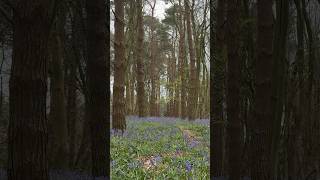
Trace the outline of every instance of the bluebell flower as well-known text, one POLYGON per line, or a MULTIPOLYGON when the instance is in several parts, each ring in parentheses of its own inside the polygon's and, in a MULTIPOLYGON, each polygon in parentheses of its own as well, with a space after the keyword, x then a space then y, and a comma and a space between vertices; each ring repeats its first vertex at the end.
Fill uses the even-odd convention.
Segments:
POLYGON ((187 172, 190 172, 192 169, 192 165, 187 159, 186 164, 186 168, 187 172))
POLYGON ((125 131, 123 134, 124 137, 127 137, 128 133, 128 131, 125 131))
POLYGON ((113 168, 116 164, 116 161, 114 159, 111 163, 111 165, 113 168))
POLYGON ((157 155, 159 156, 157 156, 154 158, 157 163, 160 162, 161 162, 162 159, 161 156, 157 155))
POLYGON ((134 168, 138 167, 137 166, 136 162, 132 162, 128 163, 128 166, 130 169, 134 168))
POLYGON ((199 142, 194 140, 193 139, 189 145, 190 148, 193 148, 199 144, 199 142))

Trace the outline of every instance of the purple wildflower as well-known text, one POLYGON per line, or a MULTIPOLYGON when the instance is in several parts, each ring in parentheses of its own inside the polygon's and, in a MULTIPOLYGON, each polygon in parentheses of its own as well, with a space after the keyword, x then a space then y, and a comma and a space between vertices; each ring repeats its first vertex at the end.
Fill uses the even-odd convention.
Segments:
POLYGON ((161 162, 162 159, 161 156, 159 156, 159 155, 154 158, 154 160, 157 162, 155 163, 161 162))
POLYGON ((130 162, 132 163, 128 163, 128 167, 131 169, 136 168, 137 167, 137 163, 135 162, 130 162))
POLYGON ((111 163, 111 165, 113 168, 116 164, 116 161, 114 159, 111 163))
POLYGON ((187 172, 190 172, 192 168, 192 165, 187 159, 186 164, 186 168, 187 172))
POLYGON ((193 139, 189 145, 190 148, 193 148, 199 144, 199 142, 194 140, 193 139))

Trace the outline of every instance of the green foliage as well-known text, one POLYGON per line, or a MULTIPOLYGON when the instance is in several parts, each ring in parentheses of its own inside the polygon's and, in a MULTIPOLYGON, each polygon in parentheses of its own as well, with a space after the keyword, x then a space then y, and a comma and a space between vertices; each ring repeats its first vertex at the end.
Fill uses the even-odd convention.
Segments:
POLYGON ((165 10, 165 17, 162 21, 162 23, 166 24, 170 26, 176 26, 177 23, 176 16, 177 11, 178 7, 177 8, 178 4, 177 6, 176 4, 172 6, 165 10))

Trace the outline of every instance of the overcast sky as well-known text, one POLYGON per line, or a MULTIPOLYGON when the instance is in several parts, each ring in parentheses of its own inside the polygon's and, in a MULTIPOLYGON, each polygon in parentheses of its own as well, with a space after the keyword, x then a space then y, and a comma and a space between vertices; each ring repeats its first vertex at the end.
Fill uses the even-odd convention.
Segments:
MULTIPOLYGON (((156 1, 155 10, 155 17, 156 17, 161 20, 164 19, 165 15, 165 11, 169 6, 170 8, 170 3, 167 3, 167 5, 164 1, 160 0, 158 0, 156 1)), ((149 5, 147 5, 144 9, 146 13, 151 15, 151 10, 149 5)))

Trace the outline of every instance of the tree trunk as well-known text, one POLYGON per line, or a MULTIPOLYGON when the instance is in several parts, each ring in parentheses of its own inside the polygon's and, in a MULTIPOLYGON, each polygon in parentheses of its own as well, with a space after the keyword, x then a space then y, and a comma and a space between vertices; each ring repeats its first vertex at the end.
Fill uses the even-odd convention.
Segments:
MULTIPOLYGON (((107 86, 107 62, 109 59, 106 53, 107 49, 106 44, 106 31, 105 27, 106 11, 105 0, 86 0, 87 20, 87 50, 88 54, 87 71, 88 99, 90 124, 91 140, 92 171, 93 176, 97 177, 101 176, 105 177, 109 175, 108 172, 110 164, 107 159, 107 145, 109 140, 106 135, 108 120, 107 104, 109 103, 109 98, 107 86)), ((124 72, 121 76, 124 77, 124 72)), ((115 78, 115 83, 118 81, 115 78)), ((124 80, 120 81, 124 83, 124 80)))
POLYGON ((114 76, 113 94, 112 123, 112 128, 122 130, 122 131, 126 129, 125 113, 124 90, 124 86, 125 62, 124 51, 125 53, 124 42, 124 4, 123 0, 117 0, 119 1, 115 1, 115 40, 114 45, 115 49, 115 53, 114 76))
POLYGON ((227 39, 228 59, 227 70, 228 68, 227 87, 227 102, 228 124, 227 128, 228 136, 229 160, 229 168, 228 168, 231 180, 236 180, 240 179, 241 174, 241 127, 240 104, 240 92, 241 70, 240 44, 240 21, 241 13, 240 15, 241 0, 228 0, 227 23, 227 30, 228 34, 227 39))
POLYGON ((305 0, 302 0, 302 11, 304 19, 308 40, 308 68, 306 84, 306 88, 307 88, 305 97, 306 103, 306 109, 305 124, 301 126, 304 130, 303 139, 303 147, 305 150, 304 163, 303 167, 306 169, 305 173, 310 174, 315 168, 317 160, 314 160, 319 153, 320 152, 314 152, 314 148, 316 144, 320 139, 316 140, 316 132, 320 130, 315 128, 316 122, 320 120, 313 121, 312 116, 315 111, 313 111, 313 102, 315 95, 313 95, 314 83, 314 69, 316 61, 315 52, 313 32, 311 23, 308 14, 305 0), (315 140, 315 142, 312 141, 315 140))
POLYGON ((59 11, 58 9, 56 21, 54 29, 51 34, 51 55, 50 53, 51 61, 51 86, 51 104, 50 109, 49 130, 49 153, 50 157, 49 166, 51 170, 51 168, 58 169, 66 169, 68 165, 67 158, 68 160, 68 141, 67 143, 68 135, 66 111, 65 92, 64 64, 64 56, 65 58, 64 49, 64 33, 65 18, 66 18, 63 5, 59 11))
POLYGON ((137 18, 138 32, 136 49, 137 57, 137 69, 136 67, 137 73, 137 103, 138 113, 139 117, 144 117, 145 115, 145 109, 144 105, 145 101, 144 99, 145 95, 144 84, 144 72, 143 53, 143 40, 144 36, 143 23, 143 18, 142 14, 143 9, 142 4, 142 0, 138 0, 138 2, 137 6, 138 10, 137 18))
POLYGON ((70 66, 70 73, 68 79, 68 85, 69 85, 68 89, 67 114, 67 118, 69 126, 68 132, 69 136, 69 166, 72 167, 74 163, 75 152, 76 146, 76 124, 78 115, 77 110, 77 92, 76 73, 76 68, 74 62, 72 62, 70 66))
POLYGON ((172 66, 173 72, 172 86, 173 90, 173 99, 174 97, 173 103, 172 116, 175 117, 179 117, 179 105, 180 103, 179 98, 180 94, 178 82, 177 82, 179 79, 179 77, 177 69, 177 60, 175 54, 175 50, 176 50, 175 46, 173 46, 172 53, 173 61, 172 59, 173 67, 172 66))
POLYGON ((185 27, 184 29, 185 23, 185 19, 183 15, 182 9, 181 0, 179 0, 179 43, 179 59, 180 79, 180 96, 180 111, 181 109, 180 117, 183 119, 185 119, 187 115, 187 114, 186 107, 187 109, 186 102, 186 87, 185 66, 185 27))
MULTIPOLYGON (((70 58, 68 78, 67 84, 68 83, 67 104, 67 118, 68 124, 69 144, 69 167, 73 167, 75 160, 75 156, 76 150, 75 152, 76 146, 76 131, 77 133, 76 126, 78 117, 77 106, 77 65, 76 60, 77 56, 73 55, 71 59, 70 58)), ((74 49, 75 47, 76 39, 74 35, 72 37, 72 45, 74 49)), ((73 24, 73 28, 75 27, 73 24)), ((74 30, 73 33, 75 33, 74 30)))
POLYGON ((188 109, 188 116, 189 120, 194 120, 196 115, 197 93, 196 88, 197 84, 196 80, 197 80, 196 74, 195 59, 195 55, 194 44, 192 36, 191 18, 190 13, 190 8, 188 0, 185 0, 185 12, 187 28, 188 39, 188 43, 190 59, 190 83, 189 81, 190 86, 189 90, 188 109))
POLYGON ((49 126, 50 131, 49 138, 50 136, 49 142, 50 148, 49 146, 50 154, 50 168, 58 169, 63 168, 64 170, 67 166, 67 161, 64 160, 68 158, 67 130, 66 107, 65 99, 64 82, 63 54, 63 49, 61 37, 58 32, 54 32, 52 35, 51 61, 51 92, 51 98, 50 117, 49 122, 50 128, 49 126))
POLYGON ((264 180, 268 180, 272 178, 269 175, 269 164, 271 145, 271 128, 272 124, 271 97, 272 59, 273 54, 272 50, 273 30, 273 17, 272 6, 273 2, 269 0, 258 0, 257 5, 257 51, 256 68, 255 66, 256 74, 256 89, 254 109, 254 117, 252 123, 253 126, 251 130, 253 132, 252 136, 251 145, 251 160, 253 161, 251 165, 251 178, 255 179, 264 180))
POLYGON ((29 1, 23 0, 18 2, 14 12, 13 53, 10 81, 9 87, 10 95, 9 99, 10 107, 10 112, 8 150, 8 171, 7 175, 9 180, 20 180, 24 179, 43 180, 49 179, 48 174, 48 166, 47 143, 48 141, 46 109, 47 84, 48 44, 50 25, 49 9, 51 1, 29 1))
POLYGON ((298 88, 297 93, 297 100, 294 105, 296 112, 294 112, 294 116, 290 125, 289 130, 288 154, 289 158, 288 163, 288 176, 294 180, 302 178, 302 173, 301 168, 303 152, 302 151, 302 140, 301 142, 302 133, 301 131, 304 120, 305 114, 305 106, 306 102, 304 97, 305 91, 304 84, 305 86, 304 79, 304 31, 304 21, 302 12, 302 8, 301 1, 297 0, 294 0, 297 12, 297 19, 296 24, 297 30, 297 42, 296 63, 298 80, 297 84, 298 88))
POLYGON ((151 14, 151 18, 152 20, 150 30, 151 31, 150 34, 151 34, 150 39, 151 47, 150 45, 151 59, 150 68, 151 84, 151 88, 150 107, 150 116, 156 116, 157 112, 157 106, 156 101, 157 97, 156 92, 157 91, 156 86, 156 51, 155 32, 154 11, 155 9, 156 0, 152 1, 155 3, 151 4, 150 2, 151 14))
POLYGON ((273 59, 272 94, 272 116, 273 124, 271 158, 271 170, 270 174, 273 179, 277 179, 278 162, 279 156, 278 151, 279 153, 279 148, 281 128, 281 124, 284 106, 284 95, 285 73, 285 64, 287 41, 287 36, 289 12, 289 0, 281 0, 277 2, 276 6, 277 12, 277 16, 274 36, 273 49, 274 56, 273 59))
POLYGON ((223 144, 224 138, 224 130, 225 128, 223 114, 223 97, 225 66, 225 62, 223 54, 224 48, 224 24, 226 1, 222 0, 218 0, 217 9, 216 14, 217 12, 216 34, 215 39, 216 43, 216 47, 214 50, 217 56, 216 58, 212 57, 210 68, 212 69, 211 73, 212 81, 211 79, 212 84, 210 93, 211 99, 211 103, 212 105, 210 109, 212 126, 212 134, 214 139, 212 147, 213 149, 212 153, 213 161, 213 172, 214 176, 218 177, 220 176, 224 176, 224 158, 223 154, 224 150, 223 144))

